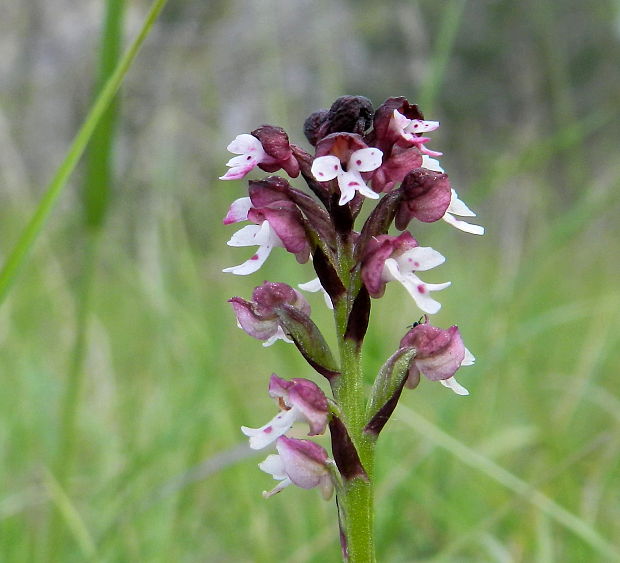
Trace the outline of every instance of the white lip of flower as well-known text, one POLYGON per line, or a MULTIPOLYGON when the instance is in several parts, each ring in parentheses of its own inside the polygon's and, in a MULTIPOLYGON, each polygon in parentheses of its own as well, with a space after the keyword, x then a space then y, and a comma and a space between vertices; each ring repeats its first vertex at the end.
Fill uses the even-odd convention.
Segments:
POLYGON ((251 449, 258 450, 262 449, 274 442, 291 428, 295 422, 307 420, 299 408, 292 406, 293 407, 281 411, 272 419, 267 423, 258 429, 242 426, 241 431, 250 438, 249 443, 251 449))
POLYGON ((322 291, 324 299, 326 305, 329 309, 333 309, 333 305, 329 296, 321 284, 318 277, 305 283, 299 284, 298 285, 299 288, 305 291, 312 292, 317 292, 322 291))
POLYGON ((429 296, 430 292, 444 289, 450 286, 451 282, 436 284, 424 283, 413 271, 426 271, 443 263, 445 259, 440 253, 429 247, 416 247, 396 257, 386 259, 382 275, 383 280, 388 281, 395 280, 401 283, 414 300, 417 306, 425 313, 434 314, 440 310, 441 304, 429 296))
POLYGON ((240 134, 227 147, 228 151, 233 153, 239 155, 230 159, 225 165, 231 168, 219 179, 223 180, 233 180, 242 178, 260 163, 271 158, 265 152, 259 139, 249 134, 240 134))
POLYGON ((458 229, 472 234, 483 235, 485 231, 484 227, 466 222, 455 218, 454 215, 466 217, 475 217, 476 213, 469 209, 465 203, 459 199, 456 192, 453 188, 451 191, 451 200, 448 208, 442 219, 453 226, 458 229))
MULTIPOLYGON (((452 389, 456 394, 460 395, 465 396, 469 395, 469 391, 457 382, 454 376, 444 380, 440 380, 440 383, 446 387, 452 389)), ((465 347, 465 355, 463 360, 460 365, 463 366, 469 366, 474 364, 475 358, 471 352, 465 347)))
POLYGON ((442 173, 444 173, 444 169, 441 166, 438 160, 427 155, 423 153, 422 158, 422 162, 421 167, 430 170, 442 173))
POLYGON ((255 254, 247 261, 239 265, 223 269, 222 271, 232 273, 238 275, 248 275, 257 271, 264 263, 274 247, 284 247, 282 240, 270 226, 268 221, 264 220, 261 225, 249 225, 244 227, 232 235, 227 244, 234 247, 259 246, 255 254))
POLYGON ((315 158, 311 170, 314 177, 317 181, 324 182, 337 178, 341 194, 339 205, 343 205, 350 201, 355 195, 355 191, 359 191, 363 196, 373 199, 378 199, 379 195, 369 188, 364 181, 360 173, 375 170, 381 165, 383 152, 375 148, 365 148, 354 151, 351 155, 347 164, 347 171, 343 170, 339 158, 333 155, 329 155, 315 158))
POLYGON ((277 340, 281 340, 287 343, 293 343, 293 340, 287 337, 283 330, 281 326, 278 326, 275 334, 270 337, 265 341, 262 344, 263 347, 268 347, 274 344, 277 340))
POLYGON ((280 455, 274 454, 270 454, 265 460, 258 465, 261 470, 272 475, 274 479, 280 481, 270 492, 264 491, 262 497, 267 498, 276 494, 292 484, 291 479, 287 476, 282 459, 281 459, 280 455))

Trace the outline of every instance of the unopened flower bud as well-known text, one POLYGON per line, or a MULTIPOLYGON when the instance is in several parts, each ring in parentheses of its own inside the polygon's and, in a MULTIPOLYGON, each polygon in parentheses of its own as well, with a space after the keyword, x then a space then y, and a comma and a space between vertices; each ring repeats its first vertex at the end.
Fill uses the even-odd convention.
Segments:
POLYGON ((280 325, 279 318, 275 310, 279 306, 286 304, 291 305, 306 314, 310 314, 310 306, 301 293, 284 283, 266 282, 254 289, 252 296, 252 301, 247 301, 239 297, 234 297, 228 300, 233 307, 237 320, 238 326, 251 336, 259 340, 265 341, 263 346, 269 346, 279 339, 290 342, 280 325))

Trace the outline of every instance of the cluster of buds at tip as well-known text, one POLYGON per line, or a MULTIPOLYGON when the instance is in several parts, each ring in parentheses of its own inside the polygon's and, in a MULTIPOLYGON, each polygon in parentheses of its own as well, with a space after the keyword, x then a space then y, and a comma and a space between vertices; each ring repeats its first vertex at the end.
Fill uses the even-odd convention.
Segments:
MULTIPOLYGON (((404 387, 416 388, 422 376, 445 385, 461 396, 469 393, 454 377, 459 367, 473 364, 474 358, 465 347, 456 325, 444 330, 431 324, 428 315, 436 314, 442 306, 432 295, 451 286, 451 282, 429 283, 418 277, 446 261, 443 255, 412 235, 416 223, 444 222, 464 232, 481 235, 485 229, 464 219, 476 215, 458 196, 440 162, 441 152, 430 148, 430 134, 439 128, 439 122, 426 120, 419 108, 402 97, 390 98, 376 108, 363 96, 342 96, 329 108, 314 112, 304 122, 303 131, 311 149, 292 143, 283 128, 267 125, 237 136, 227 147, 234 155, 222 180, 240 180, 257 168, 272 175, 250 181, 247 195, 232 202, 223 223, 248 223, 229 238, 230 247, 256 247, 249 259, 223 271, 245 276, 257 272, 276 247, 294 255, 300 265, 311 261, 316 277, 298 288, 313 292, 321 291, 340 323, 341 341, 353 341, 360 350, 368 326, 371 302, 384 296, 388 282, 398 281, 424 316, 424 321, 415 323, 402 338, 397 349, 380 370, 368 400, 367 434, 377 435, 393 411, 404 387), (374 203, 363 224, 356 228, 356 222, 367 199, 374 203), (290 179, 306 183, 306 191, 291 184, 290 179)), ((241 428, 255 450, 274 445, 279 453, 269 456, 259 467, 280 482, 266 497, 292 484, 305 488, 319 487, 328 497, 337 481, 335 466, 343 479, 367 478, 339 409, 337 383, 342 370, 318 327, 312 322, 310 305, 300 292, 285 283, 266 282, 255 288, 250 300, 234 297, 230 299, 239 327, 266 347, 278 340, 293 343, 314 370, 327 378, 335 394, 332 402, 314 382, 300 378, 286 380, 272 374, 268 394, 277 400, 279 410, 275 417, 260 428, 241 428), (286 436, 296 422, 307 423, 311 437, 331 429, 333 461, 319 444, 286 436)))

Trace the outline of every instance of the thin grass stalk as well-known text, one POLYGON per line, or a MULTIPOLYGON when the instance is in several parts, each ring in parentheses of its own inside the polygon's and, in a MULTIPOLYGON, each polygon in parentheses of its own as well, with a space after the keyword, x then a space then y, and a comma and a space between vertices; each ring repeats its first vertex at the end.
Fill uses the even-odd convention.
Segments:
POLYGON ((83 153, 96 128, 132 65, 138 52, 168 0, 155 0, 153 3, 138 35, 127 50, 91 108, 83 124, 76 135, 63 160, 54 175, 30 220, 21 233, 17 242, 9 254, 0 273, 0 307, 6 298, 35 241, 38 237, 83 153))

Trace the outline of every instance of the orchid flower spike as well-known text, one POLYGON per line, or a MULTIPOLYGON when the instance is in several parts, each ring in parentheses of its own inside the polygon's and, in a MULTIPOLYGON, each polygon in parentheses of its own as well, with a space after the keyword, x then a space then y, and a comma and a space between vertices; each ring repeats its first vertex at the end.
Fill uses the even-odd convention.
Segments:
POLYGON ((295 378, 289 381, 281 378, 274 374, 270 378, 269 391, 270 396, 276 399, 281 410, 274 418, 260 428, 241 427, 242 432, 250 438, 250 448, 258 450, 264 448, 283 435, 298 421, 305 422, 309 425, 309 436, 323 434, 328 422, 328 414, 329 410, 326 396, 316 384, 309 380, 301 378, 295 378))

